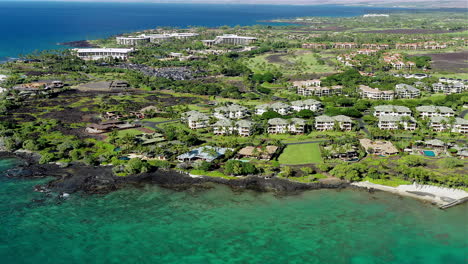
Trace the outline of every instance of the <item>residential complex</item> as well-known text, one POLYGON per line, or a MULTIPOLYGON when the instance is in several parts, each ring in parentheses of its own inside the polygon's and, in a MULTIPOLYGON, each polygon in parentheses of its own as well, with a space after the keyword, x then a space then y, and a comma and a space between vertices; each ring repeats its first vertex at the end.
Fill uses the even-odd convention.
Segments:
POLYGON ((127 60, 128 57, 130 53, 134 51, 134 49, 130 48, 129 49, 125 48, 87 48, 83 49, 73 49, 73 50, 80 59, 87 60, 95 60, 112 58, 115 59, 127 60))
POLYGON ((416 121, 413 117, 409 116, 400 116, 386 115, 382 115, 384 116, 379 116, 378 125, 379 128, 383 130, 395 130, 399 129, 410 130, 415 130, 416 128, 416 121))
POLYGON ((323 131, 336 129, 338 128, 341 130, 350 131, 352 128, 352 121, 350 117, 342 115, 334 116, 333 117, 325 115, 320 115, 322 116, 317 116, 315 119, 315 129, 319 131, 323 131))
POLYGON ((249 45, 257 41, 257 38, 254 37, 240 36, 232 34, 226 34, 221 36, 217 36, 214 40, 203 40, 202 42, 207 46, 218 45, 222 44, 237 45, 249 45))
POLYGON ((116 37, 117 44, 122 45, 129 46, 133 46, 142 45, 150 42, 150 38, 149 37, 141 36, 129 36, 127 37, 116 37))
POLYGON ((382 116, 411 116, 412 112, 411 111, 408 107, 403 106, 389 105, 379 105, 374 107, 374 111, 373 115, 377 117, 382 116))
POLYGON ((406 84, 397 84, 395 89, 397 98, 403 98, 410 99, 419 97, 421 95, 421 91, 413 86, 406 84))
POLYGON ((268 133, 271 134, 282 134, 286 133, 297 134, 301 134, 305 133, 305 124, 306 126, 305 120, 298 118, 286 119, 278 118, 274 118, 269 120, 268 121, 268 133))
POLYGON ((360 94, 362 98, 376 100, 393 100, 395 96, 395 92, 393 91, 382 91, 376 88, 372 88, 368 86, 362 85, 360 85, 358 89, 360 94))
POLYGON ((439 106, 428 105, 424 106, 420 106, 415 109, 419 112, 419 116, 423 118, 440 117, 453 117, 455 114, 454 110, 448 107, 443 106, 439 106))
POLYGON ((248 112, 246 107, 235 104, 230 104, 232 105, 222 106, 214 109, 214 116, 217 118, 241 119, 247 116, 248 112))

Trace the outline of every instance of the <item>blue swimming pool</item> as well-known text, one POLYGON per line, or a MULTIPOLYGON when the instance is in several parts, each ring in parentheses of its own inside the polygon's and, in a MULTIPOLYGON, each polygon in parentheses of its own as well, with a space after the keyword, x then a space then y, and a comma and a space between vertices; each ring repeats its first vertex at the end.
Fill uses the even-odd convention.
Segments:
POLYGON ((431 157, 435 157, 436 155, 434 151, 432 151, 424 150, 423 152, 425 156, 431 157))

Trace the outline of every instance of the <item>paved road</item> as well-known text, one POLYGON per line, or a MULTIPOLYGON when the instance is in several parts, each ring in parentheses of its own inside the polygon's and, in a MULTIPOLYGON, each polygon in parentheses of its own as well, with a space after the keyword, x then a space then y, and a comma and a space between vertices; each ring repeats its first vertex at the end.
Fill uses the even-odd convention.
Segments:
POLYGON ((366 127, 366 123, 361 119, 363 118, 360 118, 356 120, 358 121, 358 122, 361 130, 365 132, 368 137, 372 136, 371 135, 369 131, 366 127))

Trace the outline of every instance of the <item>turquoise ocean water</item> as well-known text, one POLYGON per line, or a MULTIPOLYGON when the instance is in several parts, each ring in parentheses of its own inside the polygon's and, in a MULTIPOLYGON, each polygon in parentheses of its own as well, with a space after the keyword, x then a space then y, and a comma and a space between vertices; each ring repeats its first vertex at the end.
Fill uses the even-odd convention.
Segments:
MULTIPOLYGON (((384 193, 369 194, 365 192, 348 190, 341 191, 329 190, 310 191, 294 196, 276 197, 270 193, 257 193, 248 191, 236 193, 221 185, 210 190, 177 192, 149 185, 144 188, 128 188, 103 196, 83 196, 76 194, 62 204, 50 197, 40 204, 31 200, 44 198, 43 194, 33 192, 32 186, 45 180, 12 180, 0 176, 0 257, 3 263, 272 263, 329 263, 334 264, 347 263, 450 264, 467 263, 467 206, 463 205, 444 211, 409 198, 402 198, 384 193)), ((6 167, 4 159, 0 166, 6 167)))

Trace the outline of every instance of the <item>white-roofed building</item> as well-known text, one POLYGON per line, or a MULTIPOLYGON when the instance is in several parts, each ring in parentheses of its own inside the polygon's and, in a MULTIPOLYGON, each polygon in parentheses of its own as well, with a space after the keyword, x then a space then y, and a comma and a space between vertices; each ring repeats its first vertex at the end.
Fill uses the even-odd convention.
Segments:
POLYGON ((80 59, 87 60, 95 60, 111 58, 116 59, 127 60, 129 54, 133 52, 135 50, 132 48, 85 48, 83 49, 73 49, 73 50, 80 59))

